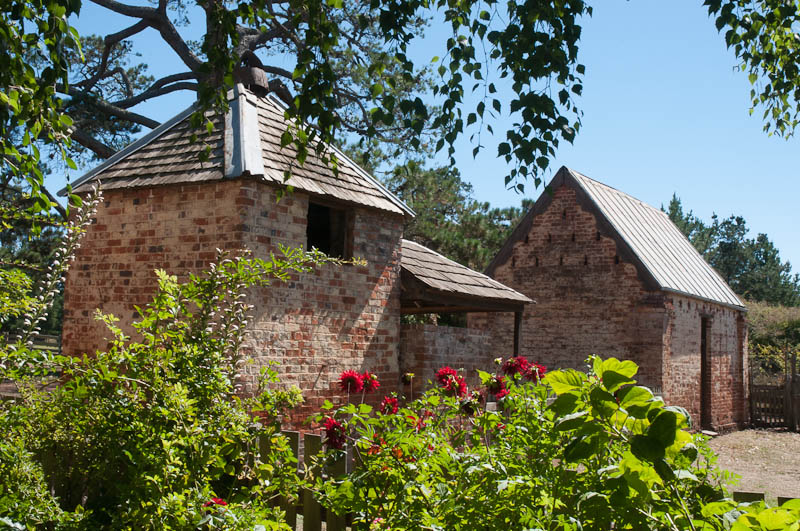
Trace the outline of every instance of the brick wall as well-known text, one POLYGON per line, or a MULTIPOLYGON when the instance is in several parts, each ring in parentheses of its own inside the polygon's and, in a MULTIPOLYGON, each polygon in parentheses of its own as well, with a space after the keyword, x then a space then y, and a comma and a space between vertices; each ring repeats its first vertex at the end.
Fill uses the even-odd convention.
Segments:
MULTIPOLYGON (((283 383, 298 385, 304 392, 306 402, 298 417, 317 411, 325 399, 344 401, 347 397, 338 390, 338 375, 345 369, 376 372, 381 382, 380 394, 399 389, 398 353, 400 317, 400 242, 402 235, 402 217, 380 211, 358 208, 354 212, 354 256, 367 260, 367 266, 324 266, 308 274, 296 275, 287 283, 280 283, 252 292, 252 303, 257 306, 247 346, 255 362, 245 369, 252 375, 257 374, 261 366, 272 361, 278 362, 283 383)), ((250 181, 241 189, 241 197, 249 207, 243 219, 244 242, 256 255, 265 256, 280 244, 296 247, 306 245, 306 214, 308 207, 308 195, 297 192, 277 203, 273 189, 263 184, 250 181)))
POLYGON ((741 426, 747 422, 746 370, 747 366, 747 330, 742 312, 718 305, 680 296, 671 296, 666 303, 670 315, 665 352, 664 371, 664 397, 667 402, 681 405, 690 411, 696 428, 701 427, 701 329, 703 318, 707 318, 707 349, 709 374, 710 427, 717 429, 727 429, 741 426))
POLYGON ((65 292, 62 349, 69 354, 92 353, 107 346, 108 329, 93 318, 96 307, 119 318, 123 330, 130 335, 133 331, 129 324, 133 319, 136 305, 142 306, 151 300, 156 286, 154 270, 160 268, 184 278, 189 272, 203 270, 215 257, 215 248, 241 249, 236 202, 240 183, 235 180, 215 183, 179 185, 128 190, 104 190, 104 201, 99 207, 94 222, 89 228, 67 277, 65 292))
POLYGON ((428 380, 433 380, 436 371, 445 365, 462 371, 470 388, 475 387, 480 382, 476 369, 492 372, 497 368, 492 361, 499 356, 491 350, 489 332, 475 329, 441 326, 429 324, 402 324, 401 328, 400 345, 400 367, 402 372, 411 372, 415 373, 414 384, 415 392, 424 388, 428 380))
MULTIPOLYGON (((711 372, 711 425, 719 429, 742 425, 747 421, 746 382, 746 328, 743 313, 722 306, 646 289, 633 264, 626 260, 611 237, 598 224, 593 214, 581 208, 573 189, 563 186, 555 190, 549 207, 536 217, 527 236, 517 242, 509 259, 495 269, 494 278, 534 299, 537 303, 527 307, 523 316, 521 353, 551 368, 574 368, 585 370, 584 360, 589 354, 633 360, 641 367, 636 379, 642 384, 662 391, 667 403, 683 406, 692 414, 696 427, 700 427, 700 328, 703 315, 709 318, 708 340, 711 372)), ((493 351, 510 353, 513 346, 513 317, 500 314, 470 315, 470 326, 494 331, 491 339, 493 351)))
MULTIPOLYGON (((515 244, 512 254, 505 263, 498 266, 493 275, 495 279, 531 297, 536 303, 526 307, 523 316, 520 353, 550 368, 586 368, 584 361, 590 354, 634 360, 640 367, 639 379, 646 385, 661 387, 661 348, 666 325, 666 315, 661 294, 645 290, 637 275, 636 267, 620 256, 614 240, 601 232, 593 214, 581 208, 572 189, 561 187, 555 190, 549 207, 535 218, 529 233, 515 244)), ((493 330, 492 350, 509 356, 513 348, 513 316, 501 314, 470 315, 470 326, 493 330)))
MULTIPOLYGON (((75 354, 105 348, 107 331, 92 318, 95 307, 119 316, 123 324, 132 320, 135 305, 147 304, 154 292, 156 267, 181 276, 204 269, 215 256, 215 248, 230 249, 250 248, 256 256, 267 257, 280 244, 305 247, 308 195, 297 191, 277 202, 274 188, 245 178, 230 181, 129 190, 109 190, 68 277, 65 292, 64 352, 75 354)), ((308 401, 295 420, 315 411, 324 399, 342 400, 335 381, 342 369, 370 370, 378 373, 384 390, 396 389, 399 381, 397 357, 399 338, 399 267, 402 217, 373 210, 354 208, 354 254, 367 260, 368 266, 326 266, 311 273, 294 275, 290 281, 251 291, 250 302, 256 306, 244 350, 254 360, 244 368, 246 390, 250 390, 261 367, 273 360, 284 383, 299 385, 308 401)))

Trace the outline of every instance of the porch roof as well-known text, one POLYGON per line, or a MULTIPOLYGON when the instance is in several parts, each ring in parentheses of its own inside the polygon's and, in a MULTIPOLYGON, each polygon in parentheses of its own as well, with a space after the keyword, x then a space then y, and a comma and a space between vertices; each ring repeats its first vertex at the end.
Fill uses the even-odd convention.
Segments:
POLYGON ((401 313, 407 314, 422 313, 455 313, 497 311, 520 312, 526 304, 533 302, 530 298, 481 273, 472 270, 417 243, 403 239, 402 244, 401 273, 402 288, 401 301, 401 313))

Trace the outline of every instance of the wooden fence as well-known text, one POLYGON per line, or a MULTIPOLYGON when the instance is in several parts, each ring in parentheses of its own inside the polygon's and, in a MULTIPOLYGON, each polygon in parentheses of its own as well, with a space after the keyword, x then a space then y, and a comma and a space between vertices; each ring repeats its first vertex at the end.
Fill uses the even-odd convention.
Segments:
MULTIPOLYGON (((297 505, 289 503, 285 498, 280 501, 281 508, 286 512, 286 522, 290 527, 299 531, 322 531, 323 525, 327 531, 345 531, 349 524, 349 517, 341 516, 325 510, 319 502, 315 500, 311 491, 305 489, 300 493, 297 505)), ((285 431, 283 433, 287 436, 293 452, 298 459, 298 463, 303 463, 309 468, 315 465, 312 458, 320 452, 322 445, 322 435, 311 433, 302 433, 302 446, 300 433, 296 431, 285 431)), ((336 476, 344 474, 352 470, 352 455, 347 455, 334 463, 326 466, 322 473, 336 476)))
POLYGON ((751 425, 756 427, 779 428, 787 428, 793 431, 797 431, 800 420, 800 376, 797 372, 797 354, 786 351, 785 357, 785 372, 782 383, 770 384, 755 384, 753 380, 753 367, 750 371, 749 392, 750 396, 750 415, 751 425))

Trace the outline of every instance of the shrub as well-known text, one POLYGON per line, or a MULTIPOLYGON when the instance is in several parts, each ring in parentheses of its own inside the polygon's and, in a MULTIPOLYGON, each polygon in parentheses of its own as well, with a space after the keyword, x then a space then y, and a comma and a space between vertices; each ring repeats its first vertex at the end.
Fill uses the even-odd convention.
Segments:
MULTIPOLYGON (((688 529, 705 519, 703 506, 724 498, 712 466, 702 437, 688 433, 688 415, 683 409, 666 406, 647 389, 635 384, 636 365, 629 361, 592 359, 590 375, 571 370, 551 372, 540 381, 526 381, 524 370, 505 370, 504 388, 509 392, 498 403, 499 411, 489 411, 471 395, 464 399, 445 386, 455 375, 445 369, 442 383, 393 414, 374 414, 370 405, 348 405, 328 414, 342 425, 360 465, 350 474, 333 480, 316 479, 316 491, 325 506, 339 514, 353 513, 355 528, 398 529, 688 529)), ((339 458, 343 452, 332 445, 319 459, 327 460, 339 458)), ((499 377, 481 372, 483 384, 495 385, 499 377)), ((515 358, 505 366, 519 368, 523 362, 515 358)))
POLYGON ((25 349, 20 343, 4 357, 2 377, 12 377, 21 391, 21 399, 3 404, 0 411, 4 432, 18 434, 0 447, 0 471, 12 471, 0 477, 0 517, 12 522, 40 522, 43 527, 78 525, 82 528, 188 529, 205 528, 250 529, 257 524, 276 529, 287 528, 273 502, 277 496, 293 496, 296 487, 295 460, 280 430, 280 414, 300 400, 299 391, 277 389, 274 370, 264 370, 257 394, 245 400, 236 395, 237 378, 244 362, 238 357, 249 310, 243 295, 248 286, 263 284, 325 260, 320 254, 284 249, 284 256, 266 261, 245 256, 231 257, 222 254, 208 272, 182 283, 163 272, 158 272, 158 291, 153 303, 139 310, 141 317, 134 325, 139 340, 125 336, 112 316, 100 315, 114 337, 109 350, 75 359, 25 349), (37 377, 47 367, 61 366, 63 376, 59 386, 43 391, 37 377), (19 508, 30 502, 36 507, 23 512, 19 508))

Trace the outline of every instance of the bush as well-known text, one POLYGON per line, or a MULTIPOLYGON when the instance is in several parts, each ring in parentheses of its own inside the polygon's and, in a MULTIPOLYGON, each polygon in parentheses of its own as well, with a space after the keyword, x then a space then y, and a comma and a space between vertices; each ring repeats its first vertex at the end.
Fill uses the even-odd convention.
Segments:
POLYGON ((152 304, 140 310, 141 319, 133 325, 140 339, 135 341, 125 336, 113 317, 101 315, 114 337, 110 350, 81 358, 64 357, 27 349, 22 339, 4 351, 2 376, 15 380, 22 398, 0 405, 0 422, 5 433, 15 434, 0 446, 0 511, 0 522, 49 528, 178 529, 212 528, 251 529, 256 525, 272 529, 287 528, 273 502, 279 496, 293 496, 297 483, 295 460, 280 430, 280 415, 300 400, 299 390, 278 390, 274 371, 263 371, 259 393, 247 400, 236 396, 237 377, 244 361, 238 355, 250 307, 244 302, 244 289, 299 271, 324 260, 319 254, 285 250, 283 257, 270 260, 220 256, 209 272, 184 282, 158 271, 158 292, 152 304), (39 376, 59 366, 63 375, 59 386, 43 391, 39 376))
MULTIPOLYGON (((486 390, 463 395, 444 377, 441 385, 392 414, 377 413, 368 405, 349 405, 330 413, 350 442, 360 464, 352 474, 332 480, 316 478, 317 495, 328 508, 340 514, 353 513, 355 528, 405 529, 688 529, 717 516, 703 516, 703 507, 724 497, 704 438, 687 432, 689 417, 683 409, 668 406, 632 379, 638 368, 630 361, 592 359, 590 375, 571 370, 550 372, 542 381, 525 381, 522 374, 512 371, 503 378, 481 372, 482 381, 500 398, 497 411, 489 411, 481 402, 486 390)), ((337 459, 343 451, 329 444, 321 460, 337 459)))

